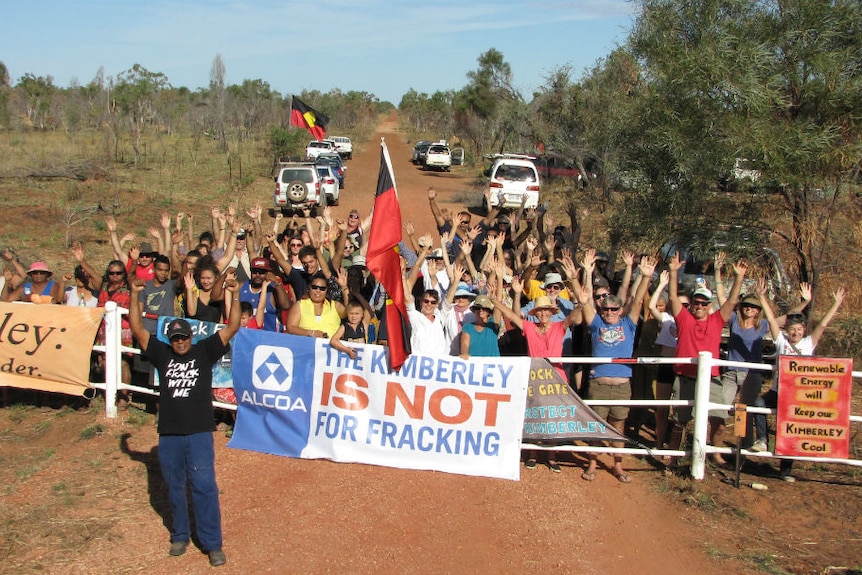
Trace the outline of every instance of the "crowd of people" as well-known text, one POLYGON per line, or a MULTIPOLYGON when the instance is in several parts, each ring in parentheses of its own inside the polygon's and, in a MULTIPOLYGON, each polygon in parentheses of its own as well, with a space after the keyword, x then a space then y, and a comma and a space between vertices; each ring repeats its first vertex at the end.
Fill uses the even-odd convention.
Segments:
MULTIPOLYGON (((621 251, 621 271, 606 253, 586 248, 577 257, 578 219, 573 211, 566 226, 542 210, 491 211, 479 218, 467 210, 457 212, 438 205, 435 190, 428 189, 428 203, 437 231, 420 235, 408 220, 400 250, 412 348, 426 354, 470 356, 526 355, 534 357, 583 356, 625 358, 636 356, 694 357, 702 350, 718 356, 724 330, 729 360, 761 362, 764 337, 770 336, 784 353, 810 354, 844 297, 843 289, 833 293, 834 305, 809 337, 803 337, 807 318, 802 314, 811 298, 810 286, 801 285, 798 304, 777 318, 762 281, 741 294, 748 267, 744 260, 728 264, 723 253, 714 255, 715 294, 703 283, 682 294, 678 275, 683 263, 677 255, 664 262, 646 254, 621 251), (733 271, 726 290, 722 272, 733 271)), ((159 315, 226 323, 234 307, 240 307, 241 327, 326 339, 338 350, 353 356, 355 343, 388 344, 384 308, 388 295, 366 267, 367 238, 373 215, 351 210, 346 220, 337 218, 329 206, 314 217, 309 212, 288 217, 278 213, 265 225, 260 204, 246 210, 213 208, 204 230, 195 230, 196 221, 189 213, 163 214, 144 242, 129 233, 122 235, 114 218, 105 219, 113 256, 103 271, 88 260, 82 245, 74 244, 71 253, 79 265, 60 279, 40 260, 26 268, 9 249, 0 254, 6 261, 1 300, 102 307, 110 300, 127 309, 137 293, 145 331, 155 336, 159 315), (228 297, 234 284, 237 298, 228 297)), ((618 363, 580 365, 556 362, 553 367, 575 392, 588 399, 693 399, 697 366, 687 363, 633 367, 618 363)), ((758 370, 713 368, 710 399, 728 405, 738 395, 745 404, 775 405, 775 387, 763 394, 763 375, 758 370)), ((654 440, 656 447, 678 448, 691 409, 654 409, 654 440)), ((639 434, 645 411, 615 406, 594 409, 615 429, 639 434)), ((124 355, 122 377, 128 383, 135 373, 152 374, 155 370, 145 357, 124 355)), ((723 446, 726 411, 710 412, 710 442, 723 446)), ((766 451, 765 422, 759 419, 746 436, 745 447, 766 451)), ((122 326, 123 345, 142 347, 127 319, 122 326)), ((609 472, 621 482, 631 481, 617 455, 609 472)), ((598 460, 592 455, 581 477, 589 482, 596 478, 598 460)), ((126 409, 130 396, 123 390, 118 395, 118 409, 126 409)), ((536 468, 536 453, 526 452, 525 467, 536 468)), ((219 401, 236 401, 229 391, 217 390, 219 401)), ((547 464, 554 471, 562 471, 552 452, 547 464)), ((725 464, 721 455, 713 455, 715 464, 725 464)))

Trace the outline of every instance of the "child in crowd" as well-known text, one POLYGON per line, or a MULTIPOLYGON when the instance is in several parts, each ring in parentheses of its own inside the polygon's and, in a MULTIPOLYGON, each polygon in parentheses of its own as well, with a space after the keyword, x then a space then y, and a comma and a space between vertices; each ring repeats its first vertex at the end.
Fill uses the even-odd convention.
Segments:
POLYGON ((357 301, 352 300, 347 304, 346 311, 346 316, 330 340, 330 345, 334 348, 346 354, 352 359, 356 359, 356 350, 341 342, 367 343, 368 326, 370 319, 370 315, 363 305, 357 301))

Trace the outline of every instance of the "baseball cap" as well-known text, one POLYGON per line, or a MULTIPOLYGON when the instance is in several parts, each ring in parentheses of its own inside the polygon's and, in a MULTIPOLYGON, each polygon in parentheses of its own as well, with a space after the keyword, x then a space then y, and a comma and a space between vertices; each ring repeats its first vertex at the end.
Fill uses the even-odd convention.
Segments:
POLYGON ((168 340, 170 340, 177 336, 192 337, 192 332, 190 324, 185 319, 172 319, 168 326, 167 333, 168 340))
POLYGON ((250 267, 252 269, 263 269, 267 271, 271 271, 271 267, 269 259, 261 257, 256 257, 251 260, 250 267))
POLYGON ((358 266, 365 267, 366 265, 366 257, 361 255, 357 255, 352 258, 351 263, 352 261, 352 266, 358 266))
POLYGON ((713 294, 708 288, 704 287, 697 287, 691 294, 690 298, 700 297, 711 301, 713 298, 713 294))

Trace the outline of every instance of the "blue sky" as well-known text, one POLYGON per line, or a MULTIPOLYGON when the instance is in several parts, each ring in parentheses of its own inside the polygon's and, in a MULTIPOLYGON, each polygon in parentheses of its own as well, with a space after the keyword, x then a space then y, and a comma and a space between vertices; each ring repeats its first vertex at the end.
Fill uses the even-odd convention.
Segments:
POLYGON ((264 0, 92 0, 34 0, 5 5, 0 26, 0 60, 6 64, 13 84, 25 73, 53 77, 56 85, 68 87, 74 78, 82 85, 91 81, 102 66, 106 76, 114 76, 138 63, 151 71, 165 73, 173 86, 207 87, 213 58, 220 52, 225 64, 228 84, 239 84, 245 79, 263 79, 282 94, 299 93, 304 89, 365 91, 396 104, 410 88, 430 94, 438 90, 458 89, 467 84, 466 72, 477 69, 477 57, 490 48, 498 49, 512 68, 514 83, 527 99, 551 71, 560 66, 570 65, 576 79, 625 39, 632 24, 635 5, 624 0, 552 0, 542 1, 474 0, 315 0, 303 2, 264 0))

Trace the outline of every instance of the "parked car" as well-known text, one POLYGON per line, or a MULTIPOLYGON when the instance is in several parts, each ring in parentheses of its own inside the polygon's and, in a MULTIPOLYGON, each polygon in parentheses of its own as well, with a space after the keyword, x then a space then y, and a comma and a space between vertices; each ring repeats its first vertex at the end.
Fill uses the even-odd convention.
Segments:
POLYGON ((344 189, 345 183, 346 167, 339 154, 329 153, 322 153, 316 159, 316 163, 319 165, 331 165, 335 174, 339 181, 340 188, 344 189))
POLYGON ((488 179, 487 188, 490 193, 490 204, 487 196, 484 201, 484 207, 489 210, 494 207, 509 208, 517 208, 521 206, 522 200, 526 194, 525 208, 534 209, 538 207, 541 185, 539 174, 531 156, 512 154, 494 154, 485 156, 485 160, 490 160, 493 164, 483 172, 488 179))
POLYGON ((595 173, 587 172, 583 175, 578 167, 576 167, 574 162, 552 154, 538 156, 533 161, 537 168, 541 177, 546 180, 558 178, 570 178, 576 180, 579 185, 583 185, 587 179, 596 179, 595 173))
POLYGON ((318 163, 316 166, 321 185, 321 188, 326 199, 325 205, 329 205, 334 206, 338 205, 340 193, 340 187, 338 178, 332 165, 324 163, 325 164, 318 163))
POLYGON ((313 159, 323 153, 337 153, 333 142, 328 140, 311 140, 306 148, 306 158, 313 159))
POLYGON ((429 146, 426 152, 424 164, 424 169, 429 169, 446 171, 450 171, 452 161, 450 149, 446 143, 441 141, 433 143, 429 146))
POLYGON ((319 207, 326 207, 326 194, 322 192, 321 182, 317 167, 314 162, 279 162, 277 174, 274 178, 275 182, 275 190, 273 198, 273 204, 276 211, 287 212, 308 209, 315 210, 319 207))
MULTIPOLYGON (((745 257, 751 269, 744 279, 741 294, 752 293, 757 278, 764 278, 767 283, 767 291, 769 296, 778 306, 783 313, 790 306, 793 291, 787 274, 777 252, 767 246, 758 235, 740 230, 719 230, 711 232, 680 234, 664 243, 660 250, 660 257, 666 264, 677 251, 685 263, 679 274, 679 282, 687 292, 691 292, 700 279, 715 294, 714 265, 713 261, 716 252, 725 251, 729 263, 745 257)), ((733 273, 726 273, 723 277, 727 294, 733 281, 733 273)))
POLYGON ((420 165, 424 164, 425 159, 428 149, 431 144, 431 141, 420 141, 415 144, 411 161, 414 164, 420 165))
POLYGON ((335 148, 338 154, 343 158, 348 159, 352 159, 352 143, 350 138, 342 136, 334 136, 330 139, 335 143, 335 148))

